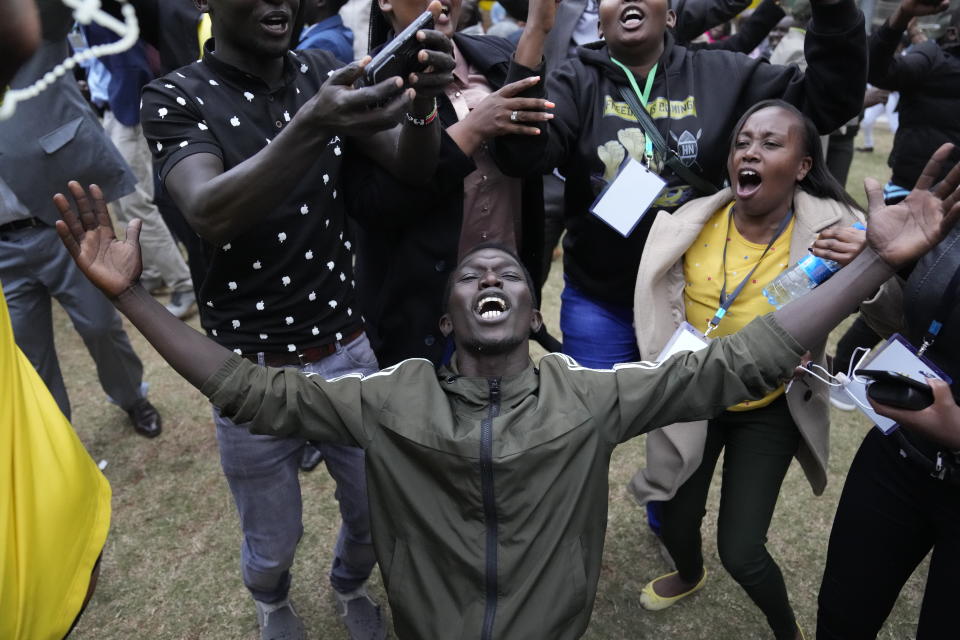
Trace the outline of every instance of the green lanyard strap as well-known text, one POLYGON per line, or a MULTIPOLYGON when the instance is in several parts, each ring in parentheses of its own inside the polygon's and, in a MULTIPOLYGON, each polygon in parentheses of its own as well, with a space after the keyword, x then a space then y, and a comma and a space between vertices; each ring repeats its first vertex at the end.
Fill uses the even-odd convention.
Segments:
MULTIPOLYGON (((639 85, 632 71, 622 63, 616 59, 610 56, 611 61, 623 70, 634 92, 644 108, 646 108, 652 88, 655 75, 660 63, 655 63, 647 75, 644 90, 641 92, 639 85)), ((645 148, 644 152, 647 159, 647 165, 650 166, 653 158, 653 143, 649 135, 645 135, 645 148)), ((639 120, 639 113, 637 117, 639 120)))

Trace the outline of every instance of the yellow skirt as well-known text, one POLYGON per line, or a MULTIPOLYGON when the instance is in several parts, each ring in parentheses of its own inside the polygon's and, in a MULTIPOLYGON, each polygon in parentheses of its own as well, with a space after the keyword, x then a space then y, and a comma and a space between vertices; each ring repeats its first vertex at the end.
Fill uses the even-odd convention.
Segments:
POLYGON ((107 481, 81 443, 36 371, 14 342, 6 303, 0 288, 0 638, 7 640, 42 640, 63 638, 79 611, 87 591, 92 570, 105 542, 109 528, 111 491, 107 481))

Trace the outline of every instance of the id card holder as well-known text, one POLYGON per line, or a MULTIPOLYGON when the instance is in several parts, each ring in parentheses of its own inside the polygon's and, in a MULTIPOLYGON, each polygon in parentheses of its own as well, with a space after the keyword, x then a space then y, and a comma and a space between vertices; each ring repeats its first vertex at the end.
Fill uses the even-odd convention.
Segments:
MULTIPOLYGON (((929 379, 940 379, 950 384, 953 380, 926 357, 917 355, 917 349, 900 334, 894 334, 888 340, 862 359, 856 369, 876 369, 896 372, 920 382, 925 382, 929 379)), ((859 410, 865 415, 887 436, 898 427, 896 422, 874 412, 866 396, 867 380, 856 377, 855 371, 845 389, 855 400, 859 410)))
POLYGON ((624 237, 628 237, 667 185, 665 180, 631 157, 613 181, 601 193, 591 206, 590 211, 624 237))
POLYGON ((694 352, 699 351, 707 347, 710 343, 710 339, 688 322, 683 322, 677 329, 662 350, 657 359, 658 363, 665 361, 674 354, 686 351, 694 352))

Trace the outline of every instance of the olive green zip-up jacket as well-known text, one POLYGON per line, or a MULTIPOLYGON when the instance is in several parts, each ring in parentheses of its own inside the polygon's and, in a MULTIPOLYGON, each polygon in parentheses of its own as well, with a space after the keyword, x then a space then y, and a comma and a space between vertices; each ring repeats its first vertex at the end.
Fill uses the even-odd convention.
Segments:
POLYGON ((554 640, 579 638, 587 628, 597 590, 608 510, 608 466, 614 446, 637 435, 668 424, 708 418, 745 399, 760 397, 791 375, 804 350, 769 315, 700 352, 678 354, 655 369, 643 364, 619 365, 612 370, 584 369, 567 357, 553 353, 516 376, 500 378, 459 377, 455 367, 436 370, 428 360, 408 360, 370 376, 350 375, 328 381, 291 370, 260 368, 237 356, 231 357, 201 390, 235 423, 251 422, 253 432, 348 444, 364 447, 373 538, 399 637, 405 640, 493 639, 554 640))

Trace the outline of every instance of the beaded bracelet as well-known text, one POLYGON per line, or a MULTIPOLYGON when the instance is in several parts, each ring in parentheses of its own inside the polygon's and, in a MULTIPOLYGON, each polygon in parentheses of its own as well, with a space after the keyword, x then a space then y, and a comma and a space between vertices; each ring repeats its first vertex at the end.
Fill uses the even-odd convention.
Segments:
POLYGON ((418 118, 412 115, 408 111, 405 115, 408 122, 416 126, 424 127, 429 125, 437 118, 438 112, 438 104, 436 99, 434 99, 434 103, 432 111, 428 115, 423 118, 418 118))

